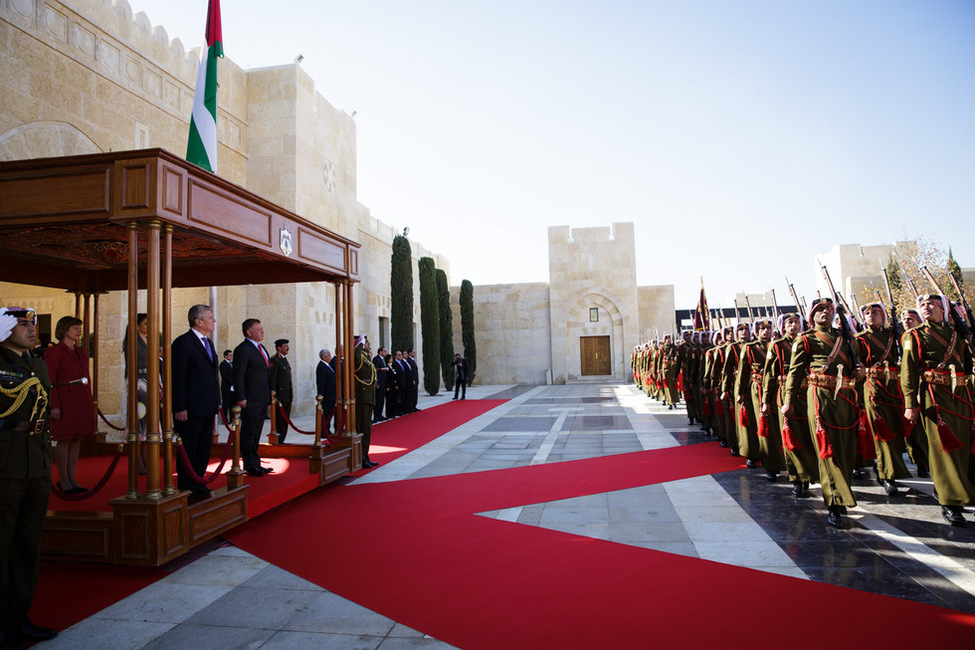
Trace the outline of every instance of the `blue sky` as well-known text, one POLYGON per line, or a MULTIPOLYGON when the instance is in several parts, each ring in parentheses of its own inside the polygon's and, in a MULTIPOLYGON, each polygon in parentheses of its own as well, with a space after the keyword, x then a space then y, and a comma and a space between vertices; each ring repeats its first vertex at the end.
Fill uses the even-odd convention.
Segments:
MULTIPOLYGON (((675 284, 677 308, 694 306, 701 275, 712 303, 727 303, 735 291, 786 293, 785 274, 806 294, 814 289, 815 256, 841 243, 882 244, 919 235, 952 248, 961 266, 975 267, 975 3, 970 0, 672 1, 426 0, 222 0, 225 54, 244 68, 285 64, 300 54, 320 93, 336 107, 357 115, 359 200, 385 223, 410 229, 410 238, 451 258, 451 282, 469 279, 475 284, 547 281, 547 226, 595 227, 626 220, 636 223, 638 284, 675 284)), ((202 44, 206 0, 129 0, 188 49, 202 44)))

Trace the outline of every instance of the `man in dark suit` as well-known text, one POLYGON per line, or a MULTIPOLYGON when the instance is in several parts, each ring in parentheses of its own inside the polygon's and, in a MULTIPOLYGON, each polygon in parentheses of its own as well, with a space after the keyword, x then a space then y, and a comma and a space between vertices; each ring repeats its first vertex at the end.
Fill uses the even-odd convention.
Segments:
POLYGON ((242 329, 245 339, 234 349, 233 381, 238 405, 241 409, 241 429, 240 433, 241 455, 245 470, 249 476, 257 477, 263 476, 273 470, 261 466, 258 448, 270 398, 269 367, 270 357, 261 342, 265 336, 263 326, 258 319, 250 318, 242 322, 242 329))
POLYGON ((397 367, 398 393, 398 402, 396 406, 396 415, 401 416, 410 413, 410 400, 412 381, 412 372, 409 364, 406 360, 407 355, 406 352, 397 352, 395 362, 397 367))
MULTIPOLYGON (((199 303, 190 308, 188 314, 189 330, 175 339, 172 344, 172 402, 174 425, 190 463, 193 473, 202 478, 206 472, 210 456, 214 419, 220 405, 220 389, 218 377, 218 360, 215 347, 209 337, 216 323, 211 307, 199 303)), ((198 496, 206 496, 211 492, 205 485, 195 482, 181 460, 177 462, 178 490, 187 490, 198 496)))
POLYGON ((419 385, 419 372, 418 365, 416 361, 416 353, 414 348, 409 348, 406 360, 409 366, 412 386, 411 390, 409 408, 409 412, 417 412, 421 409, 417 409, 419 385))
POLYGON ((336 377, 335 372, 330 363, 333 358, 329 349, 321 349, 319 355, 320 361, 316 369, 317 394, 322 396, 321 406, 325 420, 324 424, 326 431, 331 432, 331 415, 336 403, 336 377))
POLYGON ((451 365, 456 366, 454 400, 458 399, 458 393, 460 393, 460 399, 466 399, 466 388, 468 377, 468 366, 466 360, 457 352, 451 365))
POLYGON ((232 408, 236 403, 232 377, 233 359, 233 351, 228 349, 223 352, 223 360, 219 366, 221 385, 221 401, 225 417, 229 422, 232 417, 232 408))
POLYGON ((386 364, 385 359, 385 347, 379 346, 376 357, 373 357, 372 362, 376 369, 377 373, 376 402, 372 419, 376 422, 384 421, 383 410, 385 398, 387 381, 389 374, 389 369, 386 364))
POLYGON ((285 339, 277 339, 275 343, 276 354, 270 359, 269 374, 270 388, 274 392, 280 408, 276 409, 274 413, 276 427, 275 430, 278 435, 278 443, 283 444, 288 431, 288 418, 290 418, 294 392, 293 387, 292 369, 286 357, 290 350, 289 341, 285 339))

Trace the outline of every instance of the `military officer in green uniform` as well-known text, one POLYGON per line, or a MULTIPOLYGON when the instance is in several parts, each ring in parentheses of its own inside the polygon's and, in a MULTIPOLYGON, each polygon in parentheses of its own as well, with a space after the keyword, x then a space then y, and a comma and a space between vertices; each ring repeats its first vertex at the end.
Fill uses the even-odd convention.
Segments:
POLYGON ((903 433, 902 416, 904 405, 899 386, 900 362, 896 354, 897 343, 892 329, 886 326, 886 311, 880 302, 864 304, 860 309, 866 328, 857 335, 858 355, 866 370, 866 378, 862 387, 862 394, 868 428, 872 434, 877 458, 876 463, 878 480, 889 497, 900 495, 896 480, 912 478, 902 457, 906 447, 903 433))
POLYGON ((0 590, 0 646, 6 648, 54 638, 56 630, 35 625, 30 621, 29 614, 39 575, 42 530, 51 489, 52 450, 48 424, 50 384, 45 363, 29 353, 36 341, 36 317, 33 310, 17 307, 0 308, 0 590))
POLYGON ((969 467, 972 455, 972 428, 975 417, 972 392, 970 388, 973 359, 965 341, 946 320, 946 302, 940 294, 918 296, 919 311, 925 322, 903 336, 901 386, 905 401, 904 418, 913 424, 917 423, 927 436, 929 469, 936 489, 944 518, 953 526, 965 526, 962 507, 975 502, 975 490, 969 477, 969 467))
POLYGON ((821 298, 813 301, 808 311, 811 329, 800 335, 793 346, 782 411, 785 416, 792 416, 803 381, 807 381, 807 402, 809 425, 813 429, 819 457, 819 471, 823 497, 829 512, 827 523, 835 527, 844 527, 843 512, 857 504, 851 487, 856 456, 859 419, 858 396, 856 390, 857 380, 863 373, 862 366, 855 366, 841 331, 831 327, 836 308, 830 298, 821 298))
POLYGON ((362 437, 363 466, 367 468, 378 466, 380 464, 369 459, 369 452, 371 437, 372 414, 375 406, 375 394, 377 382, 377 371, 371 360, 371 350, 369 341, 365 335, 356 336, 353 356, 354 370, 356 409, 356 426, 362 437))
POLYGON ((767 412, 762 410, 762 387, 769 345, 772 333, 772 324, 770 320, 762 319, 754 323, 756 339, 748 343, 743 349, 735 384, 736 395, 741 404, 747 407, 751 420, 748 424, 749 436, 754 434, 762 464, 766 471, 766 478, 771 482, 777 481, 778 473, 786 469, 785 459, 783 454, 781 435, 777 421, 772 423, 767 412))
POLYGON ((730 404, 731 418, 732 420, 728 435, 736 437, 738 453, 746 458, 746 467, 756 467, 760 461, 760 453, 755 425, 755 419, 750 400, 746 403, 735 391, 737 373, 742 361, 744 348, 752 340, 750 324, 740 322, 735 329, 736 340, 727 347, 721 382, 722 397, 730 404))

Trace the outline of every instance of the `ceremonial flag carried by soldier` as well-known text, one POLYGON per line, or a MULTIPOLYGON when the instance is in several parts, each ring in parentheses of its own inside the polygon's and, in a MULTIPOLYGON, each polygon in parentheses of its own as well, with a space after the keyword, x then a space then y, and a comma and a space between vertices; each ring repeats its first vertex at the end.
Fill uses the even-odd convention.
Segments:
POLYGON ((694 327, 695 331, 706 331, 710 330, 710 313, 708 309, 707 301, 702 278, 699 300, 695 313, 694 327))
POLYGON ((206 34, 206 46, 202 48, 192 110, 186 160, 212 172, 217 172, 217 130, 216 125, 217 101, 217 58, 223 57, 222 34, 219 0, 209 0, 206 34))

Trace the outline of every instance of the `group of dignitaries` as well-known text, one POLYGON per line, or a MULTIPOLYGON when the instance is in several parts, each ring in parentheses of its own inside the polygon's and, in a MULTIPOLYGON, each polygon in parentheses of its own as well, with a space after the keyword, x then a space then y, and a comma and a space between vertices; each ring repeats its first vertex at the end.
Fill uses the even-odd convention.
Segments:
POLYGON ((683 398, 691 424, 696 422, 735 456, 744 456, 748 467, 763 467, 770 482, 786 471, 796 498, 807 497, 810 483, 820 483, 830 526, 844 528, 847 509, 856 505, 852 479, 868 477, 867 468, 874 466, 878 482, 891 498, 903 494, 896 480, 911 477, 903 456, 908 452, 921 478, 931 477, 944 519, 953 526, 965 526, 963 506, 975 503, 975 419, 972 346, 950 322, 948 310, 955 308, 943 295, 919 295, 916 308, 899 315, 904 331, 898 340, 882 303, 870 303, 861 307, 862 329, 845 341, 832 298, 818 298, 809 305, 805 322, 798 314, 782 314, 775 325, 767 319, 725 327, 715 332, 686 332, 675 344, 670 336, 636 347, 631 360, 636 385, 673 409, 683 398))

